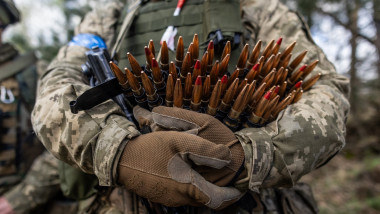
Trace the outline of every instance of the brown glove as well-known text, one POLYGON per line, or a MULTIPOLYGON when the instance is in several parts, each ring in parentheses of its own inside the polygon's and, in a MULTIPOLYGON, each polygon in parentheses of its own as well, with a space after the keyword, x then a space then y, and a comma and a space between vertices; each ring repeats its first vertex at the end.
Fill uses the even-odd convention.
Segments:
POLYGON ((119 177, 118 181, 128 189, 143 197, 151 201, 172 207, 187 205, 198 206, 205 205, 213 209, 218 209, 226 207, 239 199, 243 194, 236 189, 231 187, 219 187, 207 181, 198 173, 191 166, 207 166, 211 168, 221 169, 230 163, 230 151, 228 147, 224 145, 217 145, 205 139, 188 133, 173 131, 162 131, 145 134, 137 137, 129 141, 126 146, 119 162, 119 177))
POLYGON ((243 168, 244 156, 244 150, 232 131, 220 122, 220 121, 209 115, 178 108, 160 106, 154 108, 151 114, 149 111, 139 107, 134 107, 134 115, 141 125, 149 125, 153 131, 171 130, 182 131, 196 135, 214 143, 229 146, 231 153, 231 162, 225 167, 220 170, 203 166, 193 168, 198 172, 207 180, 219 186, 225 186, 233 180, 237 180, 246 177, 247 173, 243 168), (237 172, 239 177, 235 177, 237 172))

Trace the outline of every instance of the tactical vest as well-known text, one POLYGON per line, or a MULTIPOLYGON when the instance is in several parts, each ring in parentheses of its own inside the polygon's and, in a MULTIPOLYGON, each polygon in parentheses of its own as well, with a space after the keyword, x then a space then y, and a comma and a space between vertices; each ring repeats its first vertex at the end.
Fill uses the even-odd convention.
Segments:
POLYGON ((27 170, 33 161, 35 157, 43 151, 43 146, 38 142, 34 136, 30 120, 30 113, 34 103, 37 75, 34 63, 37 59, 31 54, 29 55, 19 56, 16 50, 10 45, 5 44, 0 47, 0 139, 0 193, 4 191, 12 185, 18 182, 19 180, 27 170))
MULTIPOLYGON (((119 54, 119 67, 129 67, 129 63, 127 57, 127 52, 131 52, 141 65, 146 65, 144 46, 147 46, 149 41, 152 39, 156 48, 160 47, 160 40, 165 31, 168 26, 175 26, 178 31, 175 38, 175 44, 177 43, 179 35, 183 37, 185 48, 190 44, 195 33, 198 34, 200 47, 200 58, 210 39, 213 39, 213 33, 220 31, 224 39, 232 40, 236 39, 236 35, 241 35, 243 30, 240 18, 240 5, 239 1, 214 0, 187 0, 182 9, 179 16, 173 17, 173 13, 178 2, 174 0, 167 0, 165 1, 149 2, 141 7, 130 29, 121 44, 119 54)), ((231 62, 237 61, 241 48, 234 48, 236 54, 231 54, 231 62)), ((119 20, 118 27, 119 31, 128 9, 125 9, 119 20)), ((169 59, 174 60, 175 53, 169 51, 169 59)), ((216 57, 219 54, 215 53, 216 57)))

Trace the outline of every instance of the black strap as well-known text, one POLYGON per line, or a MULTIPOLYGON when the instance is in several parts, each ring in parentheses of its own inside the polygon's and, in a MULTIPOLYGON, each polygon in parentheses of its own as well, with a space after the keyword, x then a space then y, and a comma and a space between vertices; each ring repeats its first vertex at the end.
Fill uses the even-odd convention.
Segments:
POLYGON ((86 91, 75 100, 70 102, 70 106, 72 114, 76 114, 79 112, 78 111, 91 109, 93 107, 97 105, 122 93, 123 91, 116 78, 113 78, 101 84, 86 91))

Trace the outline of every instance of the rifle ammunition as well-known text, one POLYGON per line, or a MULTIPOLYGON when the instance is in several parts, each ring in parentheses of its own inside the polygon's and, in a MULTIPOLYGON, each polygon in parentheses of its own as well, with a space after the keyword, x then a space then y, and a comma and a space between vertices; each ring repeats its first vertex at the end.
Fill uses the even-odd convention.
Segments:
MULTIPOLYGON (((151 81, 147 75, 143 70, 141 73, 141 75, 142 83, 146 93, 148 104, 150 110, 157 106, 159 106, 163 104, 163 100, 157 93, 156 89, 153 85, 151 81)), ((158 63, 157 66, 158 68, 158 63)))
POLYGON ((216 115, 217 111, 217 107, 218 107, 221 95, 221 80, 218 80, 211 94, 210 100, 207 109, 207 114, 214 116, 216 115))
POLYGON ((187 73, 189 73, 191 70, 192 65, 191 58, 191 53, 189 52, 187 52, 184 59, 182 63, 182 66, 180 72, 180 76, 183 81, 186 77, 187 73))
POLYGON ((302 52, 290 63, 290 65, 288 67, 291 72, 292 73, 296 67, 300 64, 306 55, 308 51, 306 50, 302 52))
POLYGON ((236 68, 234 72, 233 72, 228 80, 227 84, 227 88, 231 86, 229 85, 231 85, 233 81, 235 81, 236 78, 238 78, 239 72, 238 68, 237 70, 236 68))
POLYGON ((155 57, 155 52, 156 54, 153 40, 150 40, 148 44, 148 47, 153 56, 154 59, 155 57))
POLYGON ((245 67, 249 52, 249 45, 247 44, 246 43, 242 51, 241 52, 237 62, 236 67, 240 72, 239 77, 243 75, 243 72, 245 67))
POLYGON ((283 61, 282 59, 277 67, 278 68, 283 67, 287 69, 287 67, 289 63, 292 56, 291 52, 286 58, 285 57, 283 61))
POLYGON ((207 48, 208 56, 208 69, 206 70, 210 71, 213 64, 214 54, 214 45, 213 40, 210 40, 210 41, 207 48))
POLYGON ((278 84, 281 80, 285 71, 285 70, 282 66, 275 74, 274 80, 273 83, 274 85, 278 84))
POLYGON ((271 95, 270 99, 271 101, 274 97, 278 95, 280 87, 278 84, 277 86, 273 86, 274 88, 271 95))
POLYGON ((220 60, 223 61, 223 60, 226 56, 231 54, 231 42, 229 41, 227 41, 224 47, 220 60))
POLYGON ((168 76, 168 81, 166 82, 166 86, 165 101, 165 105, 170 107, 173 106, 174 89, 174 82, 173 77, 170 73, 168 76))
POLYGON ((219 77, 221 77, 225 74, 227 73, 229 60, 230 60, 230 54, 227 54, 223 59, 220 64, 218 74, 219 77))
POLYGON ((210 73, 211 83, 212 86, 215 85, 218 79, 219 67, 219 62, 220 61, 216 60, 212 68, 210 73))
MULTIPOLYGON (((125 72, 129 83, 132 89, 133 93, 136 97, 140 97, 140 96, 144 95, 144 91, 137 79, 135 75, 127 68, 125 68, 125 72)), ((142 101, 144 101, 143 99, 142 101)))
POLYGON ((193 63, 195 63, 199 56, 199 42, 198 35, 196 34, 194 34, 193 41, 192 40, 193 46, 193 50, 192 55, 193 63))
POLYGON ((296 44, 295 40, 294 42, 292 42, 288 47, 284 48, 286 49, 282 52, 281 61, 284 61, 285 58, 287 58, 294 48, 296 44))
POLYGON ((176 53, 176 55, 175 59, 176 63, 175 63, 177 67, 182 67, 182 62, 184 58, 184 45, 182 36, 179 36, 177 44, 176 53))
POLYGON ((202 88, 202 79, 199 75, 196 79, 195 84, 193 90, 191 104, 190 106, 191 110, 195 111, 199 111, 200 109, 201 104, 202 88))
POLYGON ((267 108, 261 119, 260 124, 262 124, 262 125, 266 123, 270 117, 272 112, 273 112, 279 101, 280 96, 278 95, 276 95, 269 103, 267 108))
POLYGON ((146 65, 148 70, 151 69, 152 65, 151 62, 152 64, 152 60, 154 57, 150 49, 146 46, 144 47, 145 51, 146 61, 146 65))
POLYGON ((287 87, 287 83, 288 82, 284 81, 283 82, 280 86, 280 88, 278 94, 279 95, 281 96, 279 97, 283 97, 285 93, 287 87))
POLYGON ((211 80, 210 75, 207 75, 203 85, 202 96, 201 100, 202 106, 203 108, 207 107, 209 101, 211 90, 211 80))
MULTIPOLYGON (((193 45, 194 47, 193 43, 190 43, 190 44, 187 51, 188 52, 190 53, 190 63, 191 61, 190 65, 191 64, 190 68, 193 68, 194 63, 193 58, 194 52, 193 54, 194 50, 194 49, 193 45)), ((186 59, 186 56, 185 57, 186 59)))
POLYGON ((222 101, 219 107, 219 110, 225 113, 227 113, 229 110, 231 106, 231 104, 234 98, 237 91, 238 84, 240 79, 236 78, 235 79, 231 85, 228 88, 224 96, 223 97, 222 101))
POLYGON ((166 86, 166 91, 165 102, 166 106, 171 107, 173 106, 174 88, 174 81, 171 73, 170 75, 169 73, 166 86))
POLYGON ((297 72, 293 72, 290 78, 287 79, 289 80, 287 80, 290 85, 292 85, 299 80, 303 73, 303 72, 307 66, 308 65, 303 65, 297 72))
POLYGON ((206 51, 202 57, 201 62, 200 68, 201 70, 201 75, 202 79, 204 79, 206 75, 208 68, 208 52, 206 51))
POLYGON ((264 49, 262 55, 264 58, 265 59, 267 59, 271 54, 271 52, 273 48, 273 46, 275 42, 275 40, 271 40, 264 49))
POLYGON ((281 52, 277 53, 277 54, 274 59, 273 63, 271 67, 273 68, 277 68, 278 65, 280 61, 281 56, 281 52))
POLYGON ((292 91, 296 90, 302 86, 303 82, 302 80, 293 85, 291 89, 290 88, 289 92, 294 92, 292 91))
POLYGON ((318 73, 318 74, 312 77, 304 83, 302 87, 304 91, 308 90, 318 81, 321 76, 321 73, 318 73))
POLYGON ((119 84, 121 85, 123 89, 130 89, 130 84, 129 86, 128 80, 126 76, 119 68, 116 64, 111 61, 109 63, 111 69, 118 80, 119 84))
MULTIPOLYGON (((244 109, 247 103, 249 98, 248 99, 249 92, 248 90, 249 86, 247 83, 240 92, 237 97, 234 103, 233 104, 231 109, 228 114, 228 118, 232 120, 237 120, 244 109)), ((229 123, 229 120, 224 120, 225 123, 226 121, 228 125, 233 127, 236 125, 234 124, 229 123)))
POLYGON ((256 62, 258 59, 260 53, 262 42, 260 39, 256 44, 251 53, 251 55, 250 55, 248 60, 246 66, 247 69, 251 69, 256 63, 256 62))
POLYGON ((249 100, 248 104, 246 108, 246 112, 247 114, 251 114, 256 107, 257 104, 259 100, 264 93, 265 92, 266 84, 264 81, 257 89, 254 93, 252 97, 249 100))
POLYGON ((141 67, 137 61, 129 51, 127 54, 127 55, 129 62, 131 66, 132 71, 136 77, 137 77, 140 82, 141 80, 141 76, 140 78, 142 69, 141 67))
POLYGON ((251 83, 255 78, 258 74, 258 69, 260 65, 258 62, 257 64, 255 64, 247 74, 245 78, 249 79, 248 80, 248 83, 251 83))
POLYGON ((153 85, 151 81, 144 71, 142 71, 141 74, 142 83, 143 87, 144 88, 149 101, 153 101, 157 99, 158 95, 157 96, 156 90, 153 85))
POLYGON ((227 86, 228 80, 228 79, 227 75, 224 75, 221 80, 221 94, 224 94, 225 90, 226 90, 228 85, 227 86))
POLYGON ((316 60, 314 61, 309 65, 306 67, 303 73, 301 78, 304 79, 310 74, 319 62, 319 60, 316 60))
POLYGON ((256 107, 256 109, 252 113, 248 119, 250 123, 254 124, 258 124, 260 121, 262 116, 266 110, 270 101, 271 91, 268 91, 260 100, 256 107))
POLYGON ((271 55, 269 59, 265 62, 260 72, 260 73, 259 77, 262 78, 264 78, 271 70, 274 60, 275 56, 273 55, 271 55))
POLYGON ((158 65, 158 63, 154 57, 152 60, 152 69, 151 67, 153 79, 154 85, 155 85, 157 90, 160 91, 164 89, 165 87, 164 79, 163 79, 161 71, 158 65))
POLYGON ((269 74, 265 76, 265 77, 262 81, 262 82, 266 82, 267 83, 266 85, 266 89, 272 86, 273 81, 274 79, 275 73, 275 69, 273 69, 269 74))
POLYGON ((177 78, 176 83, 174 89, 173 105, 174 107, 183 108, 183 96, 182 83, 180 79, 181 78, 177 78))
POLYGON ((176 67, 173 61, 171 61, 169 65, 169 74, 171 74, 173 78, 173 81, 177 81, 175 80, 179 77, 178 76, 177 72, 176 67))
POLYGON ((166 41, 162 41, 162 44, 160 52, 161 57, 160 60, 160 66, 162 70, 166 70, 166 72, 169 68, 169 52, 166 41))
POLYGON ((280 37, 275 44, 271 52, 273 53, 271 54, 277 55, 278 52, 280 48, 282 41, 282 37, 280 37))
POLYGON ((239 85, 237 90, 239 94, 243 89, 248 83, 248 79, 247 78, 243 78, 245 79, 241 81, 239 85))
POLYGON ((302 88, 298 88, 295 93, 294 98, 292 102, 293 103, 295 103, 299 101, 302 97, 303 92, 302 88))
POLYGON ((191 98, 193 89, 192 78, 191 74, 192 73, 188 72, 185 80, 184 89, 183 103, 185 107, 185 108, 190 106, 191 98))
POLYGON ((281 111, 286 108, 287 105, 290 104, 291 98, 291 96, 288 96, 279 103, 277 105, 272 112, 270 118, 274 119, 275 118, 276 118, 281 111))
POLYGON ((201 76, 201 64, 199 60, 197 60, 194 66, 193 72, 192 75, 192 83, 196 83, 195 82, 198 76, 201 76))

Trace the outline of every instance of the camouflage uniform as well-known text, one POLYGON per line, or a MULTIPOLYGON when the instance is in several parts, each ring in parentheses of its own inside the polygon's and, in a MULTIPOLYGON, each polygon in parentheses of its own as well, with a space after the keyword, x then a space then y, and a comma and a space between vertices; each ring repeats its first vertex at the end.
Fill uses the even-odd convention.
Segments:
MULTIPOLYGON (((56 158, 46 151, 43 153, 44 149, 43 145, 38 141, 33 132, 30 120, 30 113, 33 107, 35 99, 35 94, 38 76, 35 63, 36 59, 33 53, 23 55, 19 55, 15 48, 11 45, 6 43, 4 45, 0 39, 0 116, 0 213, 28 213, 38 210, 35 208, 42 208, 52 197, 58 193, 60 189, 58 181, 58 163, 56 158)), ((0 1, 0 38, 4 28, 9 24, 16 23, 19 19, 19 12, 11 0, 0 1)))
MULTIPOLYGON (((244 180, 238 182, 249 189, 248 195, 256 201, 256 205, 244 203, 244 199, 223 211, 227 213, 251 213, 255 212, 277 213, 280 208, 284 213, 293 212, 317 212, 316 208, 305 199, 312 197, 305 186, 295 184, 302 176, 323 165, 342 149, 345 144, 345 124, 349 107, 347 98, 349 91, 349 81, 344 77, 336 74, 334 66, 329 62, 320 48, 316 46, 310 35, 307 27, 298 15, 276 0, 259 1, 247 0, 241 2, 242 18, 248 41, 252 45, 261 40, 265 43, 280 36, 286 38, 284 47, 293 41, 297 41, 295 53, 307 49, 309 53, 303 62, 308 63, 317 58, 320 62, 312 74, 322 73, 322 77, 312 89, 306 92, 301 100, 283 110, 275 121, 262 128, 248 128, 238 131, 236 135, 244 148, 246 157, 246 166, 249 176, 244 180), (281 187, 295 187, 289 190, 281 187)), ((126 119, 118 106, 110 100, 91 109, 74 115, 70 110, 69 103, 89 88, 79 66, 85 62, 85 48, 77 46, 64 46, 41 78, 39 92, 36 105, 32 115, 33 126, 39 138, 56 157, 89 173, 94 173, 99 179, 100 184, 104 186, 114 186, 116 182, 117 163, 127 141, 140 134, 133 124, 126 119)), ((109 12, 95 11, 87 16, 75 33, 92 33, 103 37, 110 47, 121 5, 114 3, 103 9, 109 12)), ((116 192, 128 199, 122 207, 125 212, 136 212, 138 205, 126 191, 118 188, 116 192)), ((210 213, 209 208, 197 208, 198 213, 210 213)))
MULTIPOLYGON (((15 99, 13 103, 6 103, 0 102, 0 108, 3 113, 3 117, 1 125, 2 129, 0 139, 2 149, 0 153, 1 164, 0 169, 0 193, 10 204, 16 213, 27 213, 39 206, 46 204, 46 202, 59 192, 58 163, 56 158, 46 151, 42 154, 44 148, 34 135, 30 121, 30 115, 34 98, 33 89, 27 88, 32 84, 37 82, 36 66, 30 66, 25 70, 15 75, 7 78, 0 81, 0 85, 6 89, 10 89, 15 99)), ((13 59, 17 54, 13 48, 15 56, 8 58, 5 54, 0 55, 4 61, 0 61, 0 67, 13 59)), ((11 47, 9 44, 0 45, 0 52, 11 47)), ((8 55, 11 52, 7 51, 8 55)))

